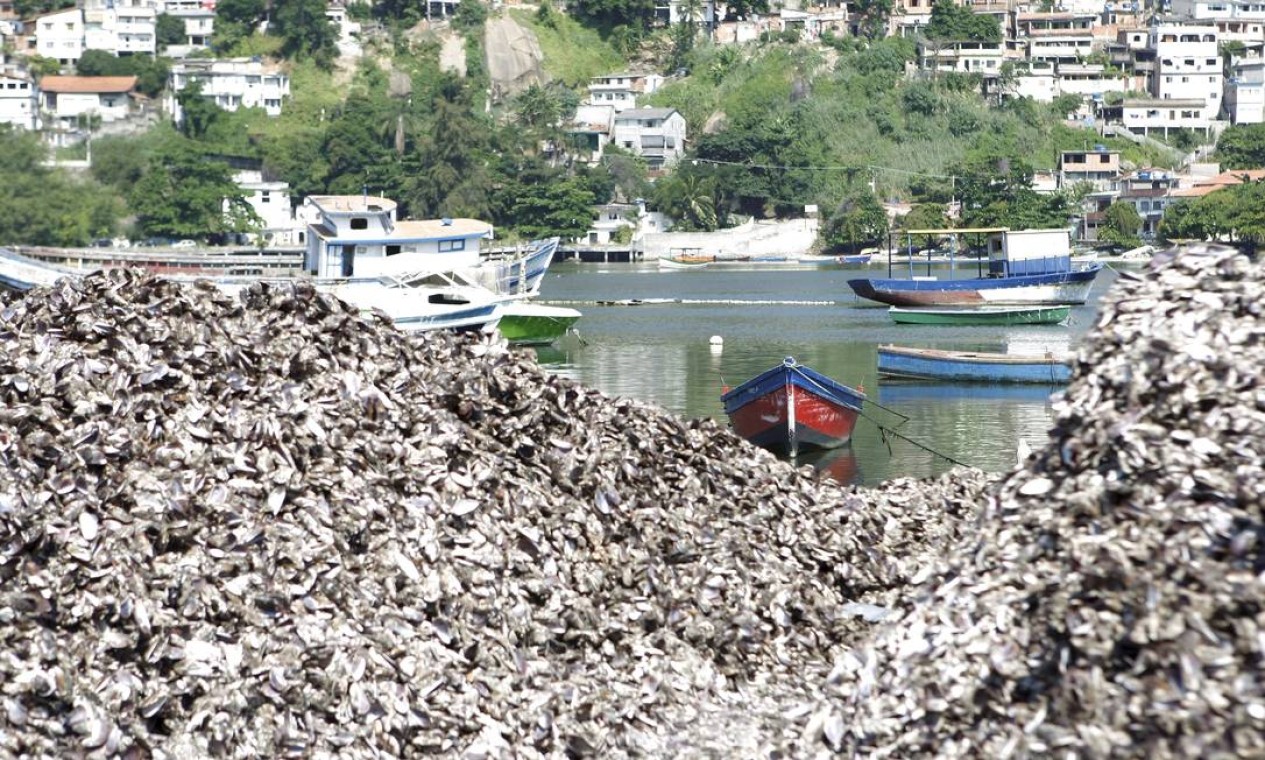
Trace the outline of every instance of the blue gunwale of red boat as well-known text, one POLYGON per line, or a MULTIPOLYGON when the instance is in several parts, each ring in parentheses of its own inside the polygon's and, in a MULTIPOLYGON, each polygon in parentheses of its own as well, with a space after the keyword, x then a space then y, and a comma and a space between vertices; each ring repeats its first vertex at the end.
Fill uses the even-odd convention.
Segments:
POLYGON ((798 363, 789 357, 779 365, 724 393, 721 400, 735 432, 755 445, 794 454, 801 448, 834 448, 848 443, 865 398, 864 394, 798 363), (793 399, 793 426, 789 399, 793 399))

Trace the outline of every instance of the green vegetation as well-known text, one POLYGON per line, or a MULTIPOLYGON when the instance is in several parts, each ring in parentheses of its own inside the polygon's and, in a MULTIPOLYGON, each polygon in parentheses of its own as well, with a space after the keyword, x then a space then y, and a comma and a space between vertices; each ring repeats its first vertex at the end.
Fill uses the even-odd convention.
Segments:
POLYGON ((37 134, 16 131, 8 125, 0 125, 0 205, 5 211, 0 217, 0 240, 35 245, 62 246, 83 246, 96 237, 114 234, 116 221, 123 213, 122 205, 93 181, 78 181, 66 172, 42 166, 48 152, 37 134))
POLYGON ((137 90, 150 97, 155 97, 164 89, 170 68, 167 59, 141 54, 119 57, 101 50, 86 50, 76 64, 77 74, 84 76, 137 76, 137 90))
POLYGON ((958 4, 952 0, 936 0, 932 8, 931 18, 924 32, 927 39, 935 41, 971 41, 1000 42, 1002 38, 999 20, 991 15, 974 13, 969 7, 958 4))
POLYGON ((581 89, 586 86, 591 78, 624 69, 628 66, 622 55, 594 30, 585 27, 569 16, 553 11, 544 14, 534 11, 516 9, 508 12, 514 20, 535 33, 544 57, 546 73, 566 86, 581 89))
POLYGON ((1167 240, 1193 239, 1200 240, 1227 240, 1239 243, 1253 253, 1265 240, 1265 181, 1255 181, 1232 186, 1198 198, 1179 202, 1168 208, 1161 222, 1160 233, 1167 240))
POLYGON ((1117 245, 1127 249, 1140 245, 1138 234, 1141 229, 1143 221, 1132 203, 1121 201, 1116 201, 1110 205, 1104 213, 1104 217, 1099 230, 1099 239, 1105 242, 1117 245))
POLYGON ((1217 142, 1215 158, 1228 170, 1265 167, 1265 124, 1232 125, 1222 133, 1217 142))

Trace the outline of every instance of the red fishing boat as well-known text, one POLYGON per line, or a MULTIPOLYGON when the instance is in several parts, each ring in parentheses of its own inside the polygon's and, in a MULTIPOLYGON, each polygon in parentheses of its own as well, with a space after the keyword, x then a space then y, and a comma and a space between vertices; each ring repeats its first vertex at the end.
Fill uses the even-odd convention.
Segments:
POLYGON ((839 383, 787 357, 781 364, 724 393, 721 399, 733 430, 742 437, 759 446, 795 456, 801 448, 835 448, 848 442, 866 397, 861 391, 839 383))

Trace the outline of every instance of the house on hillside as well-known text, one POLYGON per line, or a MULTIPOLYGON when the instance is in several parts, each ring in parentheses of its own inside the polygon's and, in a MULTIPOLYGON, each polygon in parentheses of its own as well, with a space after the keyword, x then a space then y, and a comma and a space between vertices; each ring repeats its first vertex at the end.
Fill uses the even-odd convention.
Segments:
POLYGON ((276 246, 292 246, 301 244, 295 221, 294 207, 290 196, 288 183, 279 181, 266 181, 261 171, 257 169, 246 169, 235 173, 234 180, 245 196, 245 200, 262 222, 257 238, 254 242, 276 246))
POLYGON ((0 124, 8 124, 16 128, 26 130, 34 130, 40 127, 37 87, 33 79, 24 69, 14 67, 0 70, 0 124))
POLYGON ((592 78, 588 86, 589 94, 585 103, 592 105, 609 105, 617 112, 636 107, 636 100, 639 95, 647 95, 657 91, 664 81, 664 77, 656 74, 634 73, 625 72, 605 75, 592 78))
POLYGON ((84 50, 84 32, 83 11, 77 7, 41 16, 35 20, 33 33, 36 44, 36 51, 40 56, 57 60, 63 66, 71 66, 79 60, 84 50))
POLYGON ((1255 58, 1238 60, 1231 64, 1231 76, 1227 81, 1224 99, 1224 106, 1227 117, 1232 124, 1253 124, 1265 122, 1265 59, 1255 58))
POLYGON ((627 110, 614 115, 611 142, 624 148, 644 158, 649 168, 653 170, 671 166, 685 153, 686 125, 685 118, 673 108, 639 108, 627 110))
POLYGON ((1120 185, 1119 201, 1132 204, 1143 221, 1140 236, 1145 240, 1153 240, 1164 211, 1176 199, 1169 197, 1171 193, 1179 188, 1179 180, 1173 172, 1159 169, 1147 168, 1123 178, 1120 185))
POLYGON ((235 111, 240 108, 262 108, 270 117, 281 114, 283 102, 290 94, 290 78, 278 68, 255 58, 188 60, 172 66, 168 78, 164 105, 165 109, 178 124, 183 118, 176 95, 184 88, 195 83, 201 85, 201 95, 225 111, 235 111))
POLYGON ((156 53, 156 23, 157 13, 151 0, 83 0, 83 14, 84 50, 102 50, 117 56, 124 56, 138 53, 152 55, 156 53))
POLYGON ((1059 160, 1059 187, 1071 187, 1081 184, 1088 184, 1096 191, 1115 190, 1121 173, 1121 155, 1119 151, 1108 150, 1103 146, 1095 146, 1092 151, 1062 151, 1059 160))
POLYGON ((104 124, 125 119, 131 114, 137 78, 133 76, 111 77, 45 76, 38 82, 39 100, 45 127, 57 127, 59 131, 66 133, 77 132, 92 125, 84 123, 98 120, 104 124))
POLYGON ((580 142, 585 153, 581 155, 582 160, 594 164, 600 161, 606 146, 610 141, 613 130, 615 111, 611 105, 580 105, 576 110, 574 117, 567 127, 567 132, 580 142))

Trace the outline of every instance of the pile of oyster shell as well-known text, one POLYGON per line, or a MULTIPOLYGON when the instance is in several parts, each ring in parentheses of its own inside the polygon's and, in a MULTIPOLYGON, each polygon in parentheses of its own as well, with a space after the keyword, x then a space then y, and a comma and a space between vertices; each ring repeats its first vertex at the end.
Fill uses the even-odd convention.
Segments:
POLYGON ((1192 248, 1163 254, 1164 265, 1140 275, 1121 276, 1079 356, 1047 446, 990 492, 978 527, 905 598, 870 641, 837 650, 830 674, 810 685, 788 726, 774 718, 762 724, 768 744, 797 754, 829 749, 856 755, 974 757, 1259 757, 1265 754, 1265 404, 1265 271, 1233 252, 1192 248))
POLYGON ((1235 253, 1186 251, 1148 272, 1121 276, 1080 352, 1048 445, 1005 477, 960 470, 933 481, 894 480, 874 490, 849 489, 778 462, 710 421, 688 421, 545 374, 530 360, 484 338, 430 334, 411 338, 306 286, 255 287, 233 301, 209 286, 179 285, 116 271, 35 291, 0 311, 0 756, 230 757, 436 755, 470 757, 770 756, 1197 757, 1265 755, 1265 469, 1265 273, 1235 253))
POLYGON ((969 523, 989 478, 969 471, 931 483, 897 480, 874 492, 857 492, 784 465, 709 421, 688 421, 549 376, 529 360, 485 339, 437 334, 409 337, 305 285, 256 286, 234 301, 208 285, 181 285, 117 270, 30 292, 0 314, 0 756, 255 757, 662 755, 708 747, 756 751, 770 738, 758 726, 781 709, 777 684, 800 684, 804 663, 824 662, 873 627, 899 595, 969 523))

